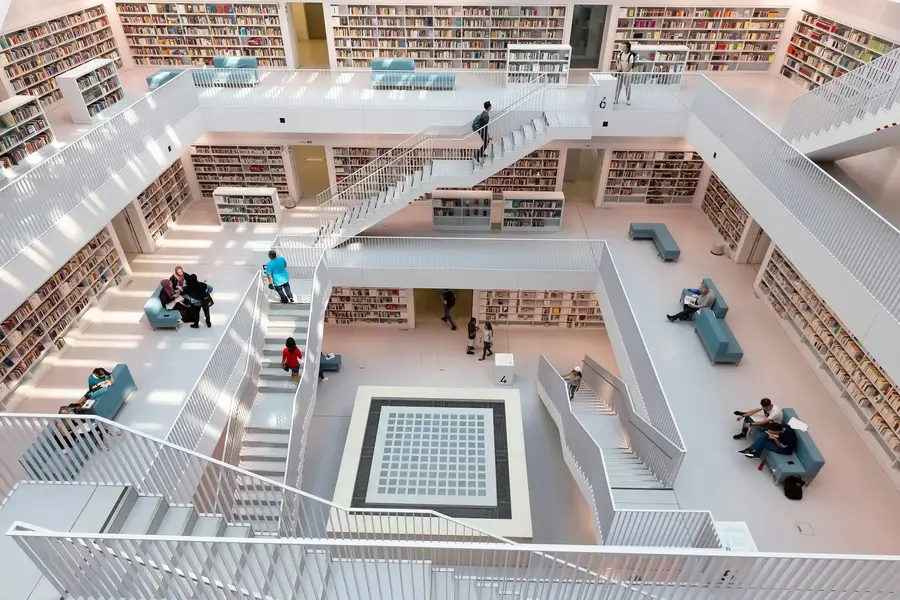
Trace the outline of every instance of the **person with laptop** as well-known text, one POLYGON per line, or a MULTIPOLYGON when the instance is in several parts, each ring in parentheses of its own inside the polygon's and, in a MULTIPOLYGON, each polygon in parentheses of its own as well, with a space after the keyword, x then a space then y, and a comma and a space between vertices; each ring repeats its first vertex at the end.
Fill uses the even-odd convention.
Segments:
POLYGON ((686 295, 684 298, 683 310, 673 315, 666 315, 668 320, 672 322, 679 320, 688 320, 696 312, 702 308, 711 308, 715 300, 715 293, 705 284, 701 283, 696 295, 686 295))
POLYGON ((773 422, 768 427, 764 435, 759 436, 748 448, 740 451, 741 454, 749 458, 760 458, 763 452, 767 451, 783 455, 788 455, 793 454, 797 447, 798 439, 796 432, 789 425, 773 422))

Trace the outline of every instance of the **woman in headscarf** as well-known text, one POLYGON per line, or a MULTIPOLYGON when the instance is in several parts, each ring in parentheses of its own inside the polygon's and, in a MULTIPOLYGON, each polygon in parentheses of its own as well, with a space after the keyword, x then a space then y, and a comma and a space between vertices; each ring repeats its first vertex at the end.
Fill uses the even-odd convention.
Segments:
POLYGON ((174 273, 169 279, 172 285, 176 292, 180 294, 184 290, 185 282, 185 274, 184 270, 182 266, 176 266, 174 273))
POLYGON ((190 303, 186 302, 182 296, 176 292, 174 287, 170 279, 165 279, 160 282, 161 288, 159 296, 159 300, 167 310, 177 310, 180 314, 183 321, 191 324, 191 328, 199 328, 199 309, 195 309, 190 303))

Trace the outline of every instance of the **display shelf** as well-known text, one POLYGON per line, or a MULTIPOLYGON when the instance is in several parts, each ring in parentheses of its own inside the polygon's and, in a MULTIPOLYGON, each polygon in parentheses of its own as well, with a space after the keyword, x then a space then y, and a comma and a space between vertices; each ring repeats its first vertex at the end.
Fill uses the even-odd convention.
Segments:
POLYGON ((686 70, 721 71, 766 71, 772 64, 788 12, 789 7, 752 7, 733 8, 689 7, 667 8, 658 7, 619 7, 615 44, 610 68, 614 70, 624 42, 628 41, 633 44, 666 42, 686 45, 689 49, 686 70))
POLYGON ((848 400, 867 430, 872 432, 896 468, 900 456, 900 389, 869 354, 855 335, 846 327, 777 247, 764 265, 758 286, 759 291, 778 315, 787 321, 810 350, 810 356, 815 358, 842 396, 848 400))
POLYGON ((571 46, 567 44, 508 44, 507 49, 507 84, 529 83, 537 72, 542 74, 547 83, 564 84, 568 83, 568 76, 571 58, 571 46))
POLYGON ((508 229, 518 231, 558 231, 561 227, 565 197, 562 192, 527 192, 505 191, 503 195, 502 229, 508 229))
POLYGON ((56 77, 57 83, 72 118, 73 122, 86 124, 95 122, 107 116, 116 104, 124 105, 125 95, 114 61, 110 59, 93 59, 56 77))
POLYGON ((646 85, 664 85, 681 86, 683 73, 687 68, 687 61, 690 50, 687 45, 645 45, 633 44, 632 50, 637 56, 632 72, 651 74, 638 79, 635 84, 646 85))
POLYGON ((696 191, 704 161, 692 151, 613 151, 604 196, 604 202, 661 204, 691 204, 696 191))
POLYGON ((476 231, 486 231, 491 229, 492 204, 493 192, 468 190, 464 191, 438 190, 431 195, 433 220, 434 229, 476 231))
POLYGON ((787 50, 781 70, 782 75, 793 81, 807 90, 811 90, 899 47, 898 43, 862 30, 854 28, 833 19, 804 10, 802 18, 798 21, 787 50))
POLYGON ((723 237, 724 241, 732 251, 736 250, 742 238, 749 220, 749 214, 742 205, 715 174, 711 174, 708 186, 701 205, 702 210, 723 237))
POLYGON ((350 287, 334 286, 325 315, 325 323, 348 325, 356 325, 360 324, 398 327, 406 329, 414 327, 413 289, 350 287))
POLYGON ((102 293, 111 285, 119 285, 127 275, 127 271, 108 231, 104 229, 83 247, 20 306, 4 320, 0 328, 0 408, 5 408, 11 393, 48 353, 65 348, 64 336, 88 309, 96 304, 102 293))
POLYGON ((122 64, 103 4, 76 11, 14 31, 0 34, 0 62, 3 66, 4 84, 10 94, 27 94, 38 97, 45 109, 63 98, 56 81, 56 75, 74 68, 94 58, 108 58, 114 61, 119 68, 122 64))
POLYGON ((15 96, 0 103, 0 166, 6 170, 20 164, 29 156, 52 142, 55 138, 44 113, 39 99, 33 96, 15 96))
POLYGON ((158 178, 138 196, 137 200, 153 241, 157 242, 167 234, 172 223, 176 222, 191 201, 189 185, 180 159, 174 163, 158 178))
POLYGON ((450 6, 379 4, 331 4, 330 22, 333 32, 337 67, 342 68, 369 68, 371 59, 403 57, 414 59, 417 68, 474 69, 507 69, 507 44, 563 43, 567 7, 563 5, 551 6, 504 6, 482 5, 450 6))
POLYGON ((283 148, 279 146, 234 146, 196 145, 191 147, 191 159, 201 193, 204 198, 212 198, 215 189, 222 186, 237 187, 275 187, 280 195, 286 197, 290 196, 283 148))
POLYGON ((136 65, 211 65, 215 56, 248 56, 256 58, 260 67, 288 67, 278 2, 239 2, 215 4, 201 3, 166 3, 116 2, 116 9, 136 65))
POLYGON ((499 290, 475 290, 473 297, 473 306, 472 313, 480 323, 488 321, 494 325, 535 327, 536 326, 566 328, 595 328, 604 326, 603 318, 598 305, 595 293, 590 291, 557 291, 553 290, 533 291, 499 290))
POLYGON ((213 196, 216 209, 221 224, 268 223, 277 223, 280 219, 280 207, 277 190, 273 188, 259 187, 219 187, 214 191, 213 196))

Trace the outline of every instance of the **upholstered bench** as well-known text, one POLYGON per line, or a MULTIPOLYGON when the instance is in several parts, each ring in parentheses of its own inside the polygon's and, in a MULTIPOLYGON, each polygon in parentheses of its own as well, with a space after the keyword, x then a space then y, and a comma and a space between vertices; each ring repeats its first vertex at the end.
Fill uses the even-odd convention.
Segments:
POLYGON ((323 354, 320 360, 320 371, 325 372, 339 372, 342 365, 342 359, 340 354, 336 354, 330 358, 326 358, 324 354, 323 354))
MULTIPOLYGON (((783 455, 766 451, 763 454, 763 459, 772 472, 775 483, 780 484, 789 476, 795 475, 804 480, 807 484, 815 478, 825 463, 824 457, 818 449, 808 431, 795 430, 798 440, 798 444, 794 453, 790 455, 783 455)), ((799 418, 794 410, 790 408, 783 408, 783 422, 787 425, 792 418, 799 418)))
POLYGON ((258 63, 256 58, 243 56, 218 56, 213 58, 213 69, 198 69, 193 71, 194 83, 199 87, 242 87, 259 85, 258 63))
MULTIPOLYGON (((715 299, 711 308, 713 312, 718 319, 724 319, 728 312, 729 307, 717 288, 711 279, 705 278, 700 282, 704 284, 715 294, 715 299)), ((679 306, 683 305, 685 296, 693 293, 687 288, 682 290, 680 298, 679 306)))
POLYGON ((168 310, 162 305, 159 296, 162 286, 158 285, 151 296, 145 303, 144 308, 144 312, 152 329, 163 328, 170 328, 177 329, 180 322, 180 313, 176 310, 168 310))
POLYGON ((724 319, 718 319, 713 311, 707 308, 703 308, 695 312, 693 321, 695 330, 699 337, 712 363, 731 363, 738 365, 743 356, 743 352, 734 335, 724 319))
POLYGON ((629 236, 632 240, 649 239, 653 241, 658 250, 658 254, 663 261, 667 261, 672 260, 677 262, 680 257, 680 249, 664 223, 631 223, 629 227, 629 236))
POLYGON ((112 421, 127 399, 136 386, 133 377, 127 365, 122 363, 115 365, 112 371, 113 384, 107 387, 107 391, 93 398, 94 404, 89 413, 112 421))
POLYGON ((184 69, 179 69, 161 69, 146 77, 146 79, 148 86, 151 91, 155 90, 176 77, 184 71, 184 69))
POLYGON ((396 58, 398 59, 375 59, 371 61, 371 70, 370 79, 373 89, 386 88, 420 89, 425 90, 455 90, 455 74, 447 72, 415 72, 415 61, 411 59, 396 58))

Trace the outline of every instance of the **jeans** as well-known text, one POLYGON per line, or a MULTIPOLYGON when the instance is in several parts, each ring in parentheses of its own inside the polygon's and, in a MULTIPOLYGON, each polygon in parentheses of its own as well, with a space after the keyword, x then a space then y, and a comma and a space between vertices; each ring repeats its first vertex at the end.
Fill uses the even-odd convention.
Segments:
MULTIPOLYGON (((750 432, 751 425, 752 425, 756 422, 753 418, 749 416, 745 416, 743 420, 742 433, 747 434, 750 432)), ((759 431, 764 432, 768 429, 768 425, 764 426, 758 427, 759 431)))
POLYGON ((489 138, 487 129, 486 127, 479 130, 479 134, 482 139, 482 147, 475 151, 475 160, 482 160, 486 155, 486 150, 489 144, 489 138))
POLYGON ((451 313, 451 309, 448 305, 444 304, 444 318, 448 324, 452 327, 456 327, 455 323, 452 318, 451 313))
POLYGON ((573 400, 575 392, 578 390, 578 386, 573 384, 568 384, 569 400, 573 400))
POLYGON ((755 454, 760 455, 765 451, 773 452, 774 453, 784 455, 793 454, 785 448, 780 447, 766 435, 761 435, 751 444, 750 448, 755 454))
POLYGON ((293 301, 293 294, 289 282, 281 285, 274 286, 275 291, 278 293, 281 303, 288 303, 293 301))
POLYGON ((696 306, 691 306, 685 305, 682 311, 679 312, 671 317, 676 320, 680 320, 687 319, 691 315, 699 310, 700 308, 696 306))
POLYGON ((490 356, 494 354, 492 350, 492 343, 490 342, 484 342, 483 345, 483 353, 481 357, 483 361, 487 356, 490 356))
POLYGON ((631 98, 632 80, 632 74, 628 72, 621 72, 616 75, 615 103, 619 102, 619 100, 623 86, 626 92, 626 100, 630 102, 631 98))

